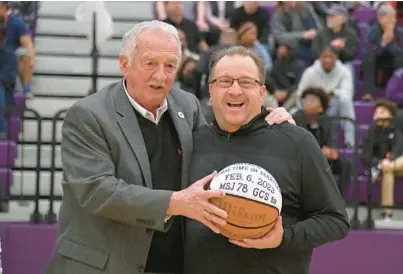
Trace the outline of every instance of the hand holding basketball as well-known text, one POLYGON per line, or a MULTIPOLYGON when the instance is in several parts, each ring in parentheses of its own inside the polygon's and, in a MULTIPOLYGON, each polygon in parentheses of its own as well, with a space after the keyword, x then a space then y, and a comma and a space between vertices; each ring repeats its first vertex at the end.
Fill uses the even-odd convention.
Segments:
POLYGON ((167 215, 180 215, 199 221, 216 233, 220 233, 220 227, 226 225, 227 212, 212 204, 209 200, 212 198, 217 198, 225 196, 224 192, 217 190, 205 190, 204 186, 209 183, 217 173, 214 170, 214 172, 199 180, 187 188, 178 192, 174 192, 171 198, 167 212, 167 215))
POLYGON ((282 218, 283 217, 279 216, 273 229, 261 238, 253 239, 232 240, 228 240, 232 243, 241 247, 247 248, 264 249, 273 248, 277 248, 281 244, 283 237, 284 230, 283 232, 282 218))

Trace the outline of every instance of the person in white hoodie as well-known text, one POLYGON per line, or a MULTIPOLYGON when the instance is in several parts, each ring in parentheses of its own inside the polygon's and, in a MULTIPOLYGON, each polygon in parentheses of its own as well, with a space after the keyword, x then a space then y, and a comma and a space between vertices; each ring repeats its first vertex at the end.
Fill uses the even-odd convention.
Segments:
MULTIPOLYGON (((351 71, 339 60, 337 50, 330 46, 323 49, 319 57, 312 66, 308 67, 303 73, 297 89, 297 94, 300 99, 303 90, 307 89, 309 87, 324 89, 331 97, 330 106, 327 111, 328 115, 331 116, 346 117, 355 120, 355 112, 353 102, 353 79, 351 71)), ((345 145, 350 148, 355 147, 354 126, 349 120, 342 123, 344 131, 345 141, 345 145)), ((301 105, 299 100, 299 105, 301 105)))

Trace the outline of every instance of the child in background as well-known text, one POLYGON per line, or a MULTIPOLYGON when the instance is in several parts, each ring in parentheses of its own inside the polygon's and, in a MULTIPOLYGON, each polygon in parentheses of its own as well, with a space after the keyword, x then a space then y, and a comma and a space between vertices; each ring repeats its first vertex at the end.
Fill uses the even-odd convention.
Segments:
MULTIPOLYGON (((373 117, 374 123, 368 130, 368 134, 364 140, 363 144, 362 161, 371 171, 372 182, 376 181, 380 173, 382 173, 381 184, 381 206, 393 206, 394 202, 394 189, 395 175, 399 175, 403 174, 403 137, 401 131, 394 126, 393 121, 397 114, 397 106, 395 102, 384 99, 376 101, 375 109, 373 117)), ((392 209, 381 209, 381 218, 386 221, 392 220, 392 209)))

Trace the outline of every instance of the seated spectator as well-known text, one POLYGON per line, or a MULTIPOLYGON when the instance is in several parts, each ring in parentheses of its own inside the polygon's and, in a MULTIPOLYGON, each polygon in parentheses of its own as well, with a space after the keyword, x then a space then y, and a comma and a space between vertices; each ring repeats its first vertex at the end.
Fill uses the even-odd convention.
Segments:
POLYGON ((261 43, 265 45, 268 43, 269 29, 269 21, 270 19, 268 13, 260 7, 258 1, 244 1, 243 5, 235 10, 232 15, 230 22, 230 27, 238 31, 241 26, 246 22, 252 22, 256 25, 257 29, 257 35, 258 39, 261 43))
POLYGON ((201 79, 204 75, 204 81, 203 86, 198 88, 199 92, 198 98, 203 102, 204 99, 209 97, 208 86, 209 69, 210 61, 211 57, 215 51, 229 47, 237 44, 237 34, 235 30, 231 28, 229 28, 221 32, 219 42, 218 44, 211 47, 206 51, 200 53, 200 57, 196 65, 196 70, 197 76, 199 80, 198 83, 201 83, 202 79, 201 79))
POLYGON ((292 116, 298 126, 302 127, 311 132, 317 140, 319 145, 321 148, 324 155, 328 161, 333 173, 340 176, 338 187, 341 194, 344 198, 348 187, 352 173, 352 162, 346 159, 341 159, 338 152, 335 148, 337 145, 333 137, 334 135, 331 118, 325 112, 329 104, 329 97, 324 90, 317 88, 306 88, 301 95, 302 101, 302 109, 297 112, 292 116))
POLYGON ((6 138, 6 124, 4 108, 5 107, 13 104, 13 92, 17 75, 17 60, 15 54, 7 49, 5 46, 6 34, 6 27, 4 23, 0 23, 0 140, 1 140, 6 138))
POLYGON ((266 80, 266 87, 267 89, 277 101, 279 106, 283 106, 288 110, 295 106, 296 100, 296 90, 302 74, 305 68, 303 64, 294 57, 295 49, 292 49, 291 46, 279 44, 276 51, 276 60, 274 63, 273 68, 269 74, 266 80))
POLYGON ((268 52, 267 48, 257 39, 257 29, 256 25, 252 22, 245 22, 238 30, 238 44, 253 51, 259 55, 263 61, 265 65, 266 73, 270 72, 272 68, 272 61, 271 57, 268 52))
MULTIPOLYGON (((155 1, 154 4, 154 8, 155 18, 158 20, 163 21, 167 19, 167 11, 166 7, 167 1, 155 1)), ((196 5, 194 1, 184 1, 182 2, 183 6, 183 11, 184 17, 192 21, 196 21, 196 16, 195 11, 196 5)))
POLYGON ((340 1, 308 1, 310 2, 307 2, 311 4, 314 11, 317 15, 323 26, 326 25, 328 11, 332 5, 336 4, 340 4, 340 1))
POLYGON ((18 69, 21 83, 25 94, 31 95, 30 85, 30 81, 33 74, 34 68, 35 56, 35 52, 32 40, 28 29, 22 19, 15 15, 11 13, 9 6, 10 2, 6 1, 2 1, 0 4, 0 17, 5 23, 7 27, 7 34, 5 43, 5 47, 10 51, 14 52, 18 58, 18 69))
POLYGON ((197 79, 195 76, 196 64, 196 60, 190 57, 187 57, 183 62, 178 72, 177 77, 179 84, 180 88, 195 95, 196 95, 197 83, 196 84, 197 79))
MULTIPOLYGON (((306 69, 303 73, 299 84, 297 92, 299 99, 303 91, 309 87, 314 87, 323 89, 331 98, 330 106, 327 112, 328 115, 334 117, 343 117, 355 120, 355 112, 353 102, 353 83, 351 71, 338 60, 337 50, 329 46, 329 47, 323 49, 318 60, 316 60, 314 64, 306 69)), ((345 143, 347 147, 352 148, 355 146, 355 134, 354 125, 350 122, 346 121, 342 123, 345 134, 345 143)))
POLYGON ((364 99, 372 100, 374 92, 382 91, 395 70, 399 58, 403 58, 403 29, 397 26, 396 25, 396 12, 394 8, 387 4, 385 4, 380 6, 377 12, 377 20, 370 26, 366 37, 362 67, 363 71, 364 88, 365 94, 364 99))
POLYGON ((208 49, 208 46, 203 37, 196 24, 192 21, 184 17, 184 11, 183 6, 184 8, 183 2, 177 1, 170 1, 166 2, 166 6, 167 18, 163 21, 172 25, 181 30, 185 33, 187 40, 187 45, 190 51, 198 53, 198 52, 203 51, 208 49))
POLYGON ((183 61, 189 57, 193 58, 193 59, 197 60, 199 59, 199 55, 196 53, 190 51, 187 44, 187 40, 185 32, 180 29, 177 29, 179 38, 181 43, 182 57, 181 63, 183 63, 183 61))
POLYGON ((271 24, 276 44, 283 44, 292 45, 293 48, 297 49, 296 56, 299 59, 309 64, 311 64, 314 60, 311 45, 321 27, 320 21, 310 5, 303 2, 288 1, 286 2, 281 2, 277 8, 271 24))
MULTIPOLYGON (((371 171, 371 178, 374 183, 382 171, 381 188, 381 206, 394 206, 394 187, 395 175, 402 174, 403 170, 403 137, 401 132, 393 124, 391 120, 396 117, 397 107, 394 102, 387 100, 379 100, 376 104, 373 119, 374 119, 374 123, 369 129, 363 144, 363 151, 361 157, 362 161, 371 171)), ((392 209, 382 209, 381 217, 385 220, 390 220, 392 217, 392 209)))
POLYGON ((220 33, 230 27, 229 21, 235 8, 235 1, 198 1, 196 10, 197 14, 196 24, 198 25, 200 30, 205 34, 205 39, 209 46, 218 44, 220 36, 220 33))
POLYGON ((32 27, 35 23, 36 18, 37 14, 37 10, 39 5, 39 1, 12 1, 14 2, 10 2, 10 7, 12 11, 12 13, 21 18, 27 25, 27 26, 32 27))
POLYGON ((348 18, 348 13, 346 9, 341 5, 334 5, 328 10, 328 14, 326 23, 326 27, 319 32, 317 36, 313 41, 312 46, 314 58, 319 58, 320 53, 322 49, 330 45, 339 51, 339 60, 344 63, 349 62, 355 57, 357 49, 357 35, 353 29, 349 27, 346 23, 348 18))

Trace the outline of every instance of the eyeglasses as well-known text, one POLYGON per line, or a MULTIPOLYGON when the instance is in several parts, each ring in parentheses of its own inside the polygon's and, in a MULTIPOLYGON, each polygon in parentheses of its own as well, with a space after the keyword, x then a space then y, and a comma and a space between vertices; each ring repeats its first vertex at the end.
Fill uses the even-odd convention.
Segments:
POLYGON ((226 77, 220 77, 209 82, 209 84, 217 83, 216 84, 217 86, 221 88, 229 88, 233 85, 235 81, 237 81, 239 86, 243 89, 250 89, 254 88, 257 84, 262 85, 259 81, 248 77, 235 78, 224 76, 226 77))

